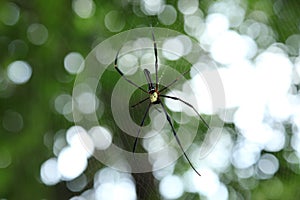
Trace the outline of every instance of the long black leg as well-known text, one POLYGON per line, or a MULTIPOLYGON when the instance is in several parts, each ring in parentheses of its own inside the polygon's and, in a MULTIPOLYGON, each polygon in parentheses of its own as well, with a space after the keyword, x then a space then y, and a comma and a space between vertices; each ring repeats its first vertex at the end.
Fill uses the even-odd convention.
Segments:
POLYGON ((167 89, 174 84, 183 76, 189 72, 189 70, 185 71, 185 72, 181 74, 182 75, 178 77, 174 80, 165 86, 160 90, 159 91, 160 93, 167 89))
POLYGON ((147 69, 144 69, 144 73, 147 81, 148 83, 148 94, 149 92, 150 91, 155 90, 155 88, 154 88, 150 73, 151 72, 147 69))
POLYGON ((136 84, 127 78, 120 69, 119 69, 117 64, 119 51, 118 51, 115 59, 114 66, 118 73, 128 82, 141 90, 146 93, 148 93, 147 91, 136 84))
POLYGON ((151 105, 151 103, 149 103, 149 105, 147 107, 144 115, 139 128, 138 131, 137 135, 135 139, 133 147, 133 151, 132 151, 134 154, 137 144, 137 143, 141 129, 144 123, 146 117, 148 113, 149 109, 151 105))
POLYGON ((139 105, 149 99, 149 97, 146 98, 131 106, 133 108, 139 105))
POLYGON ((161 101, 160 103, 166 116, 167 120, 168 121, 170 125, 174 136, 179 146, 188 162, 194 171, 200 176, 201 176, 200 174, 195 168, 192 164, 185 152, 179 139, 176 133, 175 129, 168 113, 165 108, 163 103, 161 101))
POLYGON ((156 88, 154 89, 158 90, 158 71, 157 73, 158 69, 158 65, 157 50, 157 46, 155 38, 153 31, 152 29, 152 36, 154 47, 155 61, 155 69, 156 83, 156 88))
POLYGON ((208 129, 210 129, 209 126, 200 114, 201 113, 198 113, 196 109, 189 103, 177 97, 170 96, 166 95, 160 95, 160 97, 170 98, 171 99, 180 101, 188 106, 194 110, 197 115, 198 115, 201 120, 205 125, 208 129))

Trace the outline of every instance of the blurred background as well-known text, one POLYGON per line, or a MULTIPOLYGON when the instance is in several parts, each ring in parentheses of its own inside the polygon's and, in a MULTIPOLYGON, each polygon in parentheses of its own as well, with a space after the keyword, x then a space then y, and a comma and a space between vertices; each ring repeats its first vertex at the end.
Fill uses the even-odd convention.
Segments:
MULTIPOLYGON (((101 0, 39 1, 5 0, 0 3, 0 199, 184 199, 299 199, 300 163, 300 59, 299 55, 300 43, 300 3, 296 0, 187 0, 170 1, 164 0, 137 0, 107 1, 101 0), (199 43, 201 50, 193 62, 181 69, 182 61, 172 58, 174 67, 181 72, 191 70, 187 76, 197 95, 198 111, 208 119, 210 115, 225 122, 220 134, 211 136, 212 149, 207 156, 199 160, 196 154, 205 136, 197 137, 188 154, 202 176, 199 178, 182 157, 170 166, 152 173, 130 174, 106 166, 93 157, 91 153, 95 148, 99 150, 108 148, 112 143, 119 143, 131 151, 134 138, 126 137, 113 121, 110 104, 111 91, 120 77, 113 69, 109 69, 99 82, 96 94, 87 93, 73 99, 72 94, 76 78, 83 69, 82 64, 89 53, 101 42, 119 33, 136 28, 149 26, 166 28, 177 31, 199 43), (192 72, 216 70, 223 82, 226 104, 216 110, 211 110, 200 104, 207 101, 201 94, 201 82, 192 72), (88 129, 76 125, 76 118, 73 114, 72 100, 76 102, 80 111, 84 113, 96 112, 99 119, 99 126, 88 129), (82 148, 76 134, 92 144, 90 149, 82 148)), ((145 104, 132 113, 134 120, 138 124, 145 109, 145 104)), ((134 67, 140 58, 130 56, 122 61, 134 67)), ((180 112, 166 101, 172 117, 176 118, 180 112)), ((175 49, 181 44, 184 52, 189 39, 185 38, 185 42, 176 40, 175 49)), ((147 150, 147 143, 140 142, 139 151, 147 150)), ((208 130, 200 123, 198 130, 203 133, 208 130)), ((140 94, 135 94, 136 99, 140 99, 140 94)), ((160 141, 169 140, 160 137, 160 141)), ((172 132, 165 133, 172 137, 172 132)), ((155 62, 152 54, 151 62, 155 62)), ((166 130, 170 130, 166 124, 166 130)))

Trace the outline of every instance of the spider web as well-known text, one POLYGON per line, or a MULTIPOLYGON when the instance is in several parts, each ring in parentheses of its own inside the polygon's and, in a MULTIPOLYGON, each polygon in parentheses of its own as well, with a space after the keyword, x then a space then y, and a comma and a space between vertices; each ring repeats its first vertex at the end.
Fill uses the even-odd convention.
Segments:
MULTIPOLYGON (((131 133, 131 136, 124 134, 124 129, 120 131, 119 124, 114 123, 115 120, 109 107, 115 108, 114 107, 125 103, 129 105, 128 102, 137 102, 141 97, 145 97, 143 93, 126 82, 119 76, 112 67, 105 69, 100 80, 102 93, 96 95, 103 96, 110 96, 115 87, 114 83, 118 81, 123 81, 121 85, 122 90, 127 92, 117 95, 117 103, 112 103, 109 98, 102 98, 103 104, 112 106, 106 107, 102 118, 98 119, 99 123, 109 128, 114 134, 114 145, 126 151, 131 152, 132 150, 133 139, 137 132, 138 131, 126 131, 127 133, 131 133), (123 95, 127 95, 129 90, 131 90, 135 93, 130 100, 123 95)), ((159 65, 167 65, 172 67, 170 68, 161 68, 159 71, 159 82, 162 87, 179 77, 179 80, 171 89, 183 90, 182 85, 185 81, 185 79, 190 79, 189 75, 182 76, 182 78, 178 76, 191 68, 191 64, 184 59, 178 59, 180 60, 163 62, 159 65), (172 76, 169 75, 172 70, 174 71, 172 76)), ((159 199, 159 182, 153 176, 151 172, 146 173, 135 173, 134 175, 137 191, 138 199, 159 199)), ((168 111, 173 120, 174 125, 178 132, 178 136, 183 140, 181 132, 179 129, 182 129, 184 133, 188 133, 188 129, 192 132, 204 132, 203 125, 198 128, 199 119, 192 121, 193 126, 186 129, 185 126, 176 121, 186 118, 192 118, 186 115, 183 118, 179 112, 172 112, 168 111)), ((132 109, 130 112, 131 116, 136 124, 139 125, 145 111, 145 105, 139 105, 140 108, 132 109)), ((146 49, 146 53, 151 53, 152 57, 151 64, 137 64, 141 67, 145 67, 150 70, 154 68, 153 49, 153 41, 148 37, 148 43, 150 40, 150 46, 146 49)), ((133 73, 130 79, 145 87, 145 78, 140 69, 137 73, 133 73)), ((172 134, 170 125, 165 122, 164 129, 167 134, 162 136, 174 142, 174 137, 172 134)), ((122 66, 122 58, 126 57, 126 52, 122 53, 129 42, 124 42, 124 44, 118 44, 120 51, 119 62, 122 66)), ((189 165, 180 157, 180 164, 174 169, 182 174, 182 168, 187 168, 189 165)), ((132 33, 128 32, 125 36, 122 41, 131 41, 132 33)), ((121 123, 125 124, 125 128, 128 128, 126 118, 116 115, 121 119, 121 123)), ((160 49, 161 47, 159 33, 154 30, 154 34, 157 34, 157 40, 160 49)), ((203 141, 205 135, 197 135, 198 141, 199 142, 203 141)), ((142 146, 142 140, 140 140, 137 151, 143 151, 142 146)), ((89 165, 90 167, 88 171, 96 171, 93 168, 93 161, 89 165)), ((143 127, 142 132, 144 133, 150 130, 149 127, 143 127)), ((164 33, 160 31, 166 37, 170 36, 169 35, 168 31, 164 33)), ((146 126, 151 124, 149 119, 146 120, 146 126)), ((126 110, 116 109, 120 113, 126 110)), ((161 50, 159 49, 159 60, 161 55, 161 50)), ((178 144, 173 144, 178 150, 178 144)), ((140 51, 141 49, 137 47, 136 52, 140 51)), ((124 71, 121 65, 120 67, 121 71, 124 71)), ((99 168, 98 163, 94 167, 99 168)), ((154 18, 148 19, 153 22, 154 18)), ((134 35, 135 39, 140 37, 134 35)), ((158 113, 162 111, 157 108, 158 113)), ((112 160, 117 160, 112 158, 111 158, 106 158, 112 160)), ((136 162, 138 167, 140 167, 138 162, 136 162)), ((97 73, 94 69, 93 73, 97 73)), ((186 194, 184 198, 188 198, 186 194)), ((84 125, 88 124, 85 121, 84 125)), ((110 157, 112 155, 106 154, 110 157)), ((134 67, 128 71, 134 69, 134 67)))

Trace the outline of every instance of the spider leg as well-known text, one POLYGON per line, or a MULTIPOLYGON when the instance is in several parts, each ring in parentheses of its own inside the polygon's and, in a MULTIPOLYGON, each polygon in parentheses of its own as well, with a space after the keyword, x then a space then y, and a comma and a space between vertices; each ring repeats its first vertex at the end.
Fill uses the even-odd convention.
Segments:
POLYGON ((146 98, 131 106, 131 108, 133 108, 139 105, 149 99, 149 97, 146 98))
POLYGON ((180 141, 178 137, 172 122, 168 113, 165 108, 163 103, 161 101, 160 103, 161 105, 166 117, 168 122, 169 122, 170 125, 174 136, 179 146, 188 162, 194 171, 200 176, 201 176, 200 174, 195 168, 192 164, 184 150, 180 141))
POLYGON ((177 97, 170 96, 166 95, 161 95, 160 93, 160 97, 163 97, 171 99, 180 101, 188 106, 194 110, 197 115, 198 115, 201 120, 205 125, 208 129, 210 129, 209 126, 200 114, 201 113, 198 113, 196 109, 189 103, 177 97))
POLYGON ((174 80, 168 84, 160 90, 159 91, 160 93, 167 89, 174 84, 180 79, 181 79, 183 75, 187 74, 189 71, 188 69, 186 72, 185 70, 185 72, 181 74, 182 75, 178 77, 174 80))
POLYGON ((135 139, 133 147, 133 151, 132 151, 134 154, 137 144, 137 143, 141 129, 144 123, 146 117, 148 113, 149 109, 151 105, 151 103, 149 103, 147 107, 144 115, 139 128, 138 131, 137 135, 135 139))
POLYGON ((135 83, 128 79, 118 67, 118 58, 119 50, 116 55, 115 62, 114 61, 114 66, 118 73, 128 82, 141 90, 146 93, 148 93, 147 91, 139 86, 135 83))
POLYGON ((152 36, 154 48, 155 60, 155 68, 156 84, 156 88, 154 89, 158 90, 158 71, 157 73, 158 69, 158 63, 157 50, 157 46, 153 30, 152 28, 152 36))
POLYGON ((155 88, 154 88, 150 73, 151 72, 147 69, 144 69, 144 73, 147 81, 148 83, 148 94, 149 92, 150 91, 155 90, 155 88))

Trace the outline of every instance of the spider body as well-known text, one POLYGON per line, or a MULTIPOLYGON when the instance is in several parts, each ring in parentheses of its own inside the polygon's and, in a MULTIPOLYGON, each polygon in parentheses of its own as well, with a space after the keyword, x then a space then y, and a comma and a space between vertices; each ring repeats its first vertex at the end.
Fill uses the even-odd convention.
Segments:
POLYGON ((152 81, 150 73, 148 69, 144 69, 144 73, 147 81, 148 83, 148 92, 150 100, 151 103, 154 104, 159 104, 160 102, 159 97, 159 93, 157 89, 154 85, 152 81))
MULTIPOLYGON (((192 108, 208 129, 209 129, 209 126, 193 106, 189 103, 175 96, 171 96, 160 94, 164 91, 177 82, 180 78, 179 76, 174 80, 165 86, 161 89, 159 89, 158 78, 158 73, 157 75, 158 68, 158 64, 157 47, 154 35, 152 31, 152 36, 154 49, 155 61, 154 65, 155 67, 155 78, 156 82, 154 84, 151 78, 151 75, 148 69, 144 69, 144 73, 148 84, 148 90, 146 90, 136 84, 126 77, 118 67, 118 56, 119 52, 118 51, 115 59, 114 66, 117 72, 128 82, 149 95, 148 97, 131 106, 134 107, 148 100, 149 102, 144 115, 141 121, 140 126, 138 130, 137 136, 135 139, 133 147, 133 152, 134 154, 141 129, 141 128, 144 125, 145 119, 152 104, 160 104, 162 109, 171 128, 174 136, 179 146, 188 162, 194 171, 200 176, 202 175, 198 172, 195 168, 186 154, 178 137, 170 116, 168 113, 164 104, 161 100, 160 97, 174 100, 179 101, 192 108)), ((183 75, 189 71, 182 74, 183 75)))
POLYGON ((159 95, 160 94, 156 91, 152 92, 149 92, 150 102, 153 104, 159 104, 160 102, 159 95))

